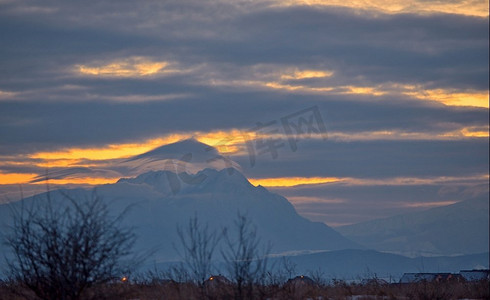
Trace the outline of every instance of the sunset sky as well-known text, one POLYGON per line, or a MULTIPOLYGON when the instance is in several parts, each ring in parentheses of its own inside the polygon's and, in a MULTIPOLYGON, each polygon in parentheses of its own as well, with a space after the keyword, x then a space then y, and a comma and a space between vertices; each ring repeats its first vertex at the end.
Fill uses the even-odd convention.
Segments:
POLYGON ((122 177, 134 175, 117 166, 121 161, 163 145, 189 138, 214 146, 224 155, 237 162, 253 184, 260 184, 288 198, 303 216, 335 226, 445 205, 476 197, 488 197, 489 165, 489 32, 488 1, 432 1, 242 0, 96 1, 92 2, 0 0, 0 203, 19 199, 22 191, 27 195, 45 190, 43 178, 47 173, 53 186, 86 186, 113 182, 122 177), (284 119, 302 117, 304 127, 302 132, 295 131, 294 147, 284 119))

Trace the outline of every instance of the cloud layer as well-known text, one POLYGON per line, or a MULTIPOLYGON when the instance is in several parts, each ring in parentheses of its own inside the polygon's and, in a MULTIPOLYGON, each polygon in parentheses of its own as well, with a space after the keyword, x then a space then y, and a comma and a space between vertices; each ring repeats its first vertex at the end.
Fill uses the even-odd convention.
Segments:
POLYGON ((127 173, 113 165, 120 160, 181 139, 193 137, 214 146, 240 164, 248 177, 270 183, 299 181, 324 193, 336 182, 321 185, 329 178, 340 178, 339 185, 347 179, 367 183, 353 187, 365 191, 319 199, 294 186, 280 188, 280 192, 291 197, 299 210, 312 217, 311 207, 331 208, 328 203, 344 203, 346 212, 365 197, 376 203, 375 195, 386 190, 377 181, 390 182, 389 186, 396 210, 385 200, 379 200, 380 211, 370 213, 365 218, 346 213, 344 222, 331 216, 334 212, 313 217, 318 220, 341 224, 431 206, 422 200, 432 198, 433 206, 463 200, 460 194, 435 197, 433 192, 422 193, 416 186, 422 182, 435 190, 441 189, 455 178, 467 178, 465 185, 480 186, 482 176, 488 176, 488 32, 488 1, 416 1, 409 4, 399 1, 264 1, 185 0, 175 1, 100 1, 92 5, 61 1, 12 1, 0 1, 0 70, 0 176, 3 195, 12 196, 16 184, 29 182, 45 174, 47 168, 59 178, 59 184, 88 185, 98 182, 111 182, 127 173), (312 107, 316 108, 325 126, 327 137, 314 133, 297 136, 297 149, 292 149, 282 119, 312 107), (253 165, 243 133, 254 143, 275 140, 281 147, 272 152, 255 153, 253 165), (408 185, 399 178, 409 179, 417 184, 408 185))

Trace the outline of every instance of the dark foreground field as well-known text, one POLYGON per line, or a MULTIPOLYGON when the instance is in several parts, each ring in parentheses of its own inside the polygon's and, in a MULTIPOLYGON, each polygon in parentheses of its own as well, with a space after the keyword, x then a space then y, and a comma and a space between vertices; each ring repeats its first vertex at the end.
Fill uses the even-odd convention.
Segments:
MULTIPOLYGON (((138 300, 163 299, 167 300, 180 299, 262 299, 353 299, 357 300, 370 299, 490 299, 489 281, 467 282, 424 282, 404 284, 389 284, 373 280, 363 283, 349 283, 342 281, 334 281, 328 284, 301 282, 288 282, 280 284, 245 286, 239 292, 236 284, 208 281, 202 285, 191 283, 178 283, 173 281, 155 280, 151 282, 118 282, 90 288, 81 299, 125 299, 138 300)), ((14 283, 2 282, 0 286, 0 300, 37 299, 26 290, 14 283)))

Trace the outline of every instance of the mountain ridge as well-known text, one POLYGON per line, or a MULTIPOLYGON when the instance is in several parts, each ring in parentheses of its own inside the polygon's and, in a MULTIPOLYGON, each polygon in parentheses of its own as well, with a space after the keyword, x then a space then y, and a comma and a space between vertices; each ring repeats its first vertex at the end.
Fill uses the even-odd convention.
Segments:
MULTIPOLYGON (((139 237, 135 251, 155 250, 152 259, 156 262, 177 261, 180 257, 174 246, 180 242, 176 232, 177 226, 185 226, 191 217, 197 217, 201 225, 208 224, 210 229, 217 232, 232 227, 238 213, 246 215, 256 227, 264 245, 269 242, 273 243, 272 253, 280 256, 289 253, 314 252, 305 260, 305 265, 314 266, 326 259, 330 261, 326 266, 341 268, 337 260, 345 262, 354 261, 362 253, 364 258, 378 261, 389 258, 400 266, 409 266, 407 257, 394 259, 389 252, 403 254, 408 256, 458 254, 454 249, 447 253, 410 240, 406 236, 407 231, 423 232, 423 228, 427 223, 422 222, 422 227, 405 228, 405 233, 397 231, 393 224, 411 224, 403 218, 395 217, 392 224, 384 224, 384 219, 371 221, 379 225, 372 227, 367 224, 358 225, 360 229, 356 232, 355 225, 341 227, 334 229, 323 223, 311 221, 299 215, 292 204, 284 197, 269 191, 265 187, 252 185, 239 169, 221 162, 219 167, 212 167, 209 162, 216 158, 220 160, 216 149, 192 139, 182 141, 154 149, 128 160, 135 168, 136 176, 121 177, 116 183, 97 186, 92 189, 66 189, 50 191, 51 196, 61 202, 65 194, 77 199, 89 198, 95 193, 105 200, 115 214, 131 206, 124 223, 133 228, 139 237), (379 235, 378 240, 362 235, 362 230, 379 235), (409 250, 400 247, 408 244, 418 251, 409 250), (358 252, 371 248, 383 252, 358 252), (333 255, 334 251, 343 251, 333 255), (315 264, 314 258, 318 258, 315 264)), ((448 217, 459 215, 469 209, 462 221, 471 221, 476 215, 488 225, 488 201, 486 207, 480 198, 479 202, 467 202, 472 205, 461 204, 439 209, 443 211, 449 209, 451 213, 441 213, 445 232, 454 230, 447 227, 448 217)), ((3 223, 8 223, 9 217, 10 205, 20 207, 22 201, 0 206, 0 217, 3 223)), ((46 198, 46 192, 23 200, 27 202, 46 198)), ((428 216, 424 219, 434 219, 431 215, 438 209, 432 209, 419 213, 428 216)), ((424 241, 437 240, 438 236, 426 235, 420 238, 424 241)), ((459 229, 462 234, 476 226, 472 223, 467 228, 459 229)), ((377 269, 389 268, 389 264, 383 267, 378 263, 377 269)), ((0 245, 0 251, 4 252, 4 245, 0 245)), ((488 252, 488 248, 481 247, 484 252, 488 252)), ((484 241, 488 239, 488 233, 486 238, 478 238, 484 241)), ((295 258, 301 263, 300 255, 295 258)), ((476 253, 474 249, 469 253, 476 253)))
MULTIPOLYGON (((132 178, 123 178, 116 183, 98 186, 92 190, 75 189, 77 190, 50 191, 50 196, 62 202, 63 194, 80 199, 89 198, 94 190, 109 206, 113 212, 123 211, 127 206, 132 206, 124 220, 125 224, 134 227, 139 239, 136 250, 156 249, 155 259, 160 261, 173 260, 179 257, 174 248, 178 241, 176 226, 184 226, 192 216, 197 216, 201 224, 209 224, 210 229, 219 231, 226 227, 232 228, 238 213, 245 214, 256 227, 263 243, 272 242, 274 253, 303 250, 334 250, 356 248, 362 248, 323 223, 312 222, 299 215, 291 203, 285 198, 262 187, 254 187, 239 170, 229 168, 220 170, 204 169, 195 174, 183 173, 176 174, 170 171, 151 171, 132 178), (195 179, 201 177, 201 182, 187 183, 181 182, 180 190, 171 189, 171 178, 181 180, 183 174, 195 179)), ((43 194, 23 200, 32 201, 36 198, 41 199, 43 194)), ((6 206, 0 206, 5 213, 6 206)))
POLYGON ((489 231, 488 217, 489 211, 488 200, 483 197, 477 197, 446 206, 433 208, 419 212, 414 212, 406 214, 338 227, 335 229, 345 236, 369 248, 384 251, 403 254, 408 256, 429 255, 455 255, 488 252, 489 231))

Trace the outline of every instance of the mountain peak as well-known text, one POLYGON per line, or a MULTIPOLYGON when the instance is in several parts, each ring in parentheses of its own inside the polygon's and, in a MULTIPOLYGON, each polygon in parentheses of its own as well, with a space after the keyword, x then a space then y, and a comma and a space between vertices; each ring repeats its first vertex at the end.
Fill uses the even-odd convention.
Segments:
POLYGON ((132 178, 122 178, 117 182, 120 183, 145 184, 153 187, 154 190, 167 195, 180 193, 181 191, 192 192, 207 190, 217 191, 240 190, 245 191, 249 189, 254 188, 247 178, 237 170, 233 168, 227 168, 220 170, 210 168, 206 168, 194 174, 186 172, 174 172, 166 170, 154 170, 144 173, 132 178))
POLYGON ((219 155, 219 152, 213 147, 206 144, 200 142, 194 138, 189 138, 172 143, 161 146, 158 147, 145 153, 141 154, 129 159, 128 161, 133 161, 139 159, 152 158, 177 159, 181 158, 190 153, 196 155, 207 154, 207 156, 214 155, 219 155))
POLYGON ((238 164, 227 157, 222 156, 216 148, 200 142, 194 138, 190 138, 173 143, 161 146, 147 152, 128 159, 122 163, 125 167, 129 167, 131 174, 142 174, 151 170, 155 171, 164 170, 168 170, 176 174, 185 173, 196 173, 201 170, 208 168, 220 170, 232 167, 238 169, 240 168, 238 164))

